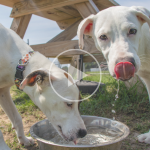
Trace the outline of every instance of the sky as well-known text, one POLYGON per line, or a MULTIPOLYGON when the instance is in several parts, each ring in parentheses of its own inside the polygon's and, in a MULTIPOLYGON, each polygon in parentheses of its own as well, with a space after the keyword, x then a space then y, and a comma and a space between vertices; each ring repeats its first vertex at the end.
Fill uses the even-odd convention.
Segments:
MULTIPOLYGON (((29 40, 29 44, 32 45, 45 43, 54 37, 62 31, 58 26, 55 21, 50 20, 34 15, 33 14, 28 27, 23 40, 24 40, 26 43, 28 38, 29 40)), ((5 27, 10 28, 12 22, 12 18, 9 17, 11 12, 11 8, 1 5, 0 6, 0 12, 1 10, 0 17, 0 23, 5 26, 5 27)), ((150 0, 117 0, 115 1, 121 5, 126 6, 143 6, 150 10, 150 0)), ((77 39, 77 37, 73 38, 76 39, 77 39)))

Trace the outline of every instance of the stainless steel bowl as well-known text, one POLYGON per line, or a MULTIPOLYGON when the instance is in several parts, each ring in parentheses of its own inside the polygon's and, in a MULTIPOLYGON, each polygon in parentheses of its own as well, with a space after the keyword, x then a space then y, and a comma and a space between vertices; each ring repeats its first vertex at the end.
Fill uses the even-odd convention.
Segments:
POLYGON ((115 131, 119 131, 123 133, 120 137, 112 141, 108 142, 101 143, 97 145, 67 145, 55 144, 49 140, 52 138, 50 133, 51 133, 55 130, 51 124, 48 120, 45 120, 38 122, 35 124, 30 128, 30 132, 31 136, 37 140, 40 150, 120 150, 122 142, 129 134, 129 128, 124 124, 120 122, 105 118, 94 116, 82 116, 82 118, 87 128, 88 126, 97 127, 101 127, 105 129, 107 128, 112 130, 115 131), (49 133, 49 135, 48 139, 42 136, 48 133, 49 133))

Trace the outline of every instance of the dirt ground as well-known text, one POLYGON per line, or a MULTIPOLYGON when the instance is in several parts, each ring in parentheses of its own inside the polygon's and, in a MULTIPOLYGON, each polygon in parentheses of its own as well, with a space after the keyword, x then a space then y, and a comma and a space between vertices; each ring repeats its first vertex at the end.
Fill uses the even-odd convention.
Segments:
MULTIPOLYGON (((9 147, 13 150, 39 150, 38 144, 37 143, 35 139, 35 145, 28 147, 26 147, 26 148, 18 143, 15 132, 12 128, 11 123, 9 119, 5 113, 1 110, 0 117, 0 128, 3 134, 5 142, 6 142, 9 147)), ((37 113, 39 114, 39 118, 37 118, 33 115, 31 115, 25 114, 21 115, 23 120, 24 130, 26 136, 30 136, 30 135, 29 131, 31 126, 35 123, 41 120, 46 119, 46 118, 43 114, 43 113, 38 110, 37 113)))

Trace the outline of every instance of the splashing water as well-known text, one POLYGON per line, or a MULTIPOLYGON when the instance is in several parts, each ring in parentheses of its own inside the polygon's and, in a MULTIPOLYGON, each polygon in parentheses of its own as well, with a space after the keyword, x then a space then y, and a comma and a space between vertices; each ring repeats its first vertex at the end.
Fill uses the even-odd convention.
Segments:
MULTIPOLYGON (((115 103, 119 97, 118 95, 119 91, 119 80, 116 81, 118 81, 118 85, 117 94, 115 96, 115 101, 112 105, 114 108, 115 104, 115 103)), ((112 113, 115 114, 117 112, 113 109, 112 108, 112 113)), ((114 115, 113 120, 115 120, 115 116, 114 115)))
MULTIPOLYGON (((92 126, 88 126, 87 129, 87 134, 84 138, 78 139, 77 145, 98 145, 106 142, 110 142, 115 140, 122 136, 124 133, 122 131, 118 130, 117 131, 112 129, 95 126, 96 127, 92 126)), ((48 138, 50 133, 44 133, 44 134, 43 138, 46 139, 55 144, 68 145, 68 146, 71 145, 76 145, 73 142, 69 141, 65 141, 65 139, 64 139, 55 131, 53 134, 53 138, 51 139, 48 138)))

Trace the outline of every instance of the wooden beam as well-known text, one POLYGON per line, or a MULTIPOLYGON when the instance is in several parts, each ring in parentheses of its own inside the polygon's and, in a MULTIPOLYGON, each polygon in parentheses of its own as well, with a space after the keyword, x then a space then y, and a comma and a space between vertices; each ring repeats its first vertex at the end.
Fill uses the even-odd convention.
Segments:
POLYGON ((58 21, 69 19, 75 18, 73 16, 61 11, 54 9, 50 9, 50 10, 39 12, 33 13, 36 15, 46 18, 51 20, 58 21))
POLYGON ((47 57, 55 57, 62 52, 68 49, 74 49, 75 46, 78 45, 78 41, 63 41, 59 42, 54 42, 43 44, 35 45, 31 45, 31 48, 36 51, 38 51, 47 57))
MULTIPOLYGON (((106 61, 103 55, 102 54, 100 55, 93 55, 99 63, 100 62, 106 61)), ((95 58, 94 60, 91 56, 84 56, 83 58, 83 62, 95 62, 95 58)))
MULTIPOLYGON (((70 40, 69 41, 53 42, 44 44, 34 45, 33 45, 30 47, 34 49, 32 50, 38 51, 47 57, 55 57, 59 54, 65 51, 65 50, 72 49, 78 49, 78 40, 74 40, 70 41, 70 40)), ((85 51, 90 52, 88 53, 97 54, 102 52, 98 51, 92 39, 86 39, 85 42, 85 51)), ((74 50, 70 51, 72 52, 65 53, 60 56, 76 55, 85 54, 85 53, 81 51, 81 52, 74 50)))
POLYGON ((110 2, 116 6, 120 6, 119 5, 116 1, 112 0, 109 0, 110 2))
POLYGON ((38 16, 39 16, 52 20, 56 21, 60 28, 60 29, 64 29, 63 30, 70 26, 74 23, 81 18, 81 16, 78 11, 74 8, 70 6, 65 6, 60 8, 54 9, 52 9, 45 11, 33 13, 38 16))
POLYGON ((4 0, 0 0, 0 4, 3 5, 11 7, 13 6, 13 1, 4 0))
POLYGON ((71 64, 72 58, 73 57, 66 57, 62 58, 58 58, 58 59, 60 63, 61 64, 71 64))
POLYGON ((81 21, 81 19, 77 21, 62 32, 58 35, 49 41, 48 40, 48 44, 50 42, 63 41, 70 40, 75 37, 77 33, 77 29, 79 24, 81 21))
MULTIPOLYGON (((72 61, 75 62, 75 60, 73 61, 72 57, 65 57, 61 58, 58 58, 58 59, 61 65, 62 64, 71 64, 72 67, 73 65, 71 63, 72 61)), ((83 62, 95 62, 95 60, 90 56, 84 56, 83 58, 83 62)), ((94 55, 94 57, 98 60, 96 61, 101 62, 106 61, 103 56, 104 55, 94 55)))
POLYGON ((89 6, 88 2, 86 2, 88 7, 90 8, 88 9, 93 9, 92 12, 93 10, 95 14, 95 10, 97 14, 99 11, 100 11, 96 5, 93 1, 94 0, 89 0, 90 5, 89 6))
POLYGON ((30 14, 25 16, 14 18, 10 28, 16 32, 21 38, 23 38, 29 23, 32 15, 30 14))
POLYGON ((65 7, 55 8, 58 10, 66 13, 74 17, 81 17, 80 13, 74 8, 71 6, 63 6, 65 7))
POLYGON ((61 29, 63 30, 67 28, 76 22, 76 21, 81 20, 81 17, 77 17, 79 18, 68 19, 66 20, 56 21, 58 25, 60 28, 61 29))
POLYGON ((64 6, 71 5, 78 3, 84 2, 88 0, 31 0, 33 1, 29 0, 23 0, 25 1, 21 1, 14 4, 10 17, 17 17, 29 14, 33 14, 37 12, 45 11, 50 9, 59 8, 64 6))
POLYGON ((92 0, 89 1, 91 2, 85 2, 77 4, 75 4, 76 8, 79 12, 83 18, 85 18, 92 14, 95 14, 99 12, 99 10, 92 0))
POLYGON ((76 7, 79 12, 83 18, 85 18, 92 14, 88 8, 85 3, 81 3, 79 4, 75 4, 76 7))

